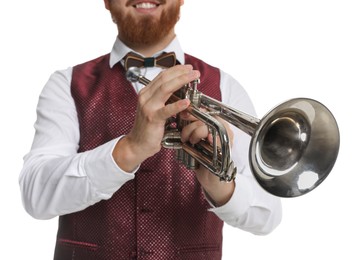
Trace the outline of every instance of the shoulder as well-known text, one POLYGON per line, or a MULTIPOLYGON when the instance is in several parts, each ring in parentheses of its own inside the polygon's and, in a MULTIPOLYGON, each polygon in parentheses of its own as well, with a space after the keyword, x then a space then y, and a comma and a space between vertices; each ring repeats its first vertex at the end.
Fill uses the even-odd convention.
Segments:
POLYGON ((104 55, 103 55, 94 59, 92 59, 83 63, 75 65, 73 68, 74 71, 83 69, 84 68, 89 68, 97 66, 99 64, 107 64, 109 67, 109 60, 110 54, 106 54, 104 55))
POLYGON ((222 102, 235 108, 241 111, 255 116, 256 112, 252 101, 249 95, 247 90, 241 85, 239 81, 229 74, 221 70, 220 69, 221 79, 222 102))

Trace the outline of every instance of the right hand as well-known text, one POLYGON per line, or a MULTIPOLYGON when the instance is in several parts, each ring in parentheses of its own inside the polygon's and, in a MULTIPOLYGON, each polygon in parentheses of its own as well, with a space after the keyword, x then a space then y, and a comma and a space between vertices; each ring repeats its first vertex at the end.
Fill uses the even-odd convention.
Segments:
MULTIPOLYGON (((209 171, 209 170, 201 165, 195 171, 197 179, 206 193, 207 198, 216 206, 221 206, 227 203, 232 196, 235 189, 235 181, 229 182, 220 181, 220 179, 209 171)), ((203 139, 207 139, 212 145, 213 141, 213 136, 209 131, 207 125, 203 121, 199 120, 190 114, 185 111, 180 113, 181 119, 192 122, 186 126, 182 129, 181 136, 181 140, 183 143, 190 142, 191 144, 195 144, 199 142, 203 139)), ((229 123, 219 117, 215 118, 225 127, 230 141, 230 146, 233 142, 234 134, 230 127, 229 123)), ((220 145, 220 140, 217 136, 218 145, 220 145)))
POLYGON ((135 120, 133 127, 129 133, 117 143, 113 151, 113 158, 121 169, 128 172, 132 171, 141 163, 161 150, 161 143, 164 133, 166 120, 173 115, 177 114, 186 109, 190 104, 189 99, 180 100, 174 103, 169 104, 165 104, 172 94, 186 84, 200 77, 199 71, 193 69, 191 65, 177 65, 160 73, 157 77, 139 92, 138 97, 138 103, 135 120))

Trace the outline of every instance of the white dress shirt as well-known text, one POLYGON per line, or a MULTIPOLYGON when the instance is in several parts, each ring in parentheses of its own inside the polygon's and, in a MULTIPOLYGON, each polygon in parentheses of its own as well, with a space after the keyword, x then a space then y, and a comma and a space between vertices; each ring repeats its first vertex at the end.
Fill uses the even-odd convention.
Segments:
MULTIPOLYGON (((37 110, 37 120, 35 124, 35 134, 31 150, 24 158, 24 166, 19 178, 24 207, 31 216, 40 219, 47 219, 62 215, 79 211, 102 200, 107 200, 126 182, 135 178, 136 170, 132 173, 125 172, 119 168, 112 158, 112 151, 121 136, 92 150, 81 153, 77 152, 79 145, 79 124, 75 105, 70 90, 71 86, 72 68, 54 72, 40 94, 37 110)), ((256 234, 265 234, 271 232, 281 221, 281 208, 280 199, 265 192, 258 186, 249 169, 248 154, 250 137, 238 129, 232 128, 235 137, 232 149, 232 156, 238 169, 236 180, 236 188, 229 202, 220 207, 212 207, 210 210, 227 223, 256 234)), ((226 73, 220 70, 221 76, 220 86, 223 103, 249 114, 255 114, 254 108, 248 95, 239 83, 226 73)), ((110 54, 110 66, 112 67, 124 57, 131 49, 125 45, 117 38, 110 54)), ((184 53, 176 37, 163 51, 167 52, 174 51, 180 64, 185 64, 184 53)), ((142 73, 151 80, 160 72, 160 68, 155 67, 142 69, 142 73)), ((136 82, 133 86, 137 92, 144 86, 136 82)))

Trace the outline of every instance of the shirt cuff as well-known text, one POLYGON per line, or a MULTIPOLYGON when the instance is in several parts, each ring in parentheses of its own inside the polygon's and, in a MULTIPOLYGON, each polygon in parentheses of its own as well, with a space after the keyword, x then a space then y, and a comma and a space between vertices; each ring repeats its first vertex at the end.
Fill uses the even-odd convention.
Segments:
POLYGON ((136 171, 139 169, 139 165, 133 172, 126 172, 121 169, 115 162, 112 153, 114 148, 117 143, 123 136, 121 136, 98 147, 92 150, 87 152, 87 156, 85 156, 83 166, 86 175, 87 175, 96 191, 102 193, 110 195, 117 191, 123 184, 130 180, 134 179, 136 171))
POLYGON ((224 221, 227 221, 233 217, 237 217, 241 216, 246 213, 251 206, 253 202, 252 180, 252 179, 247 176, 241 174, 237 174, 235 181, 235 189, 229 201, 225 204, 219 207, 214 207, 208 210, 213 212, 224 221))

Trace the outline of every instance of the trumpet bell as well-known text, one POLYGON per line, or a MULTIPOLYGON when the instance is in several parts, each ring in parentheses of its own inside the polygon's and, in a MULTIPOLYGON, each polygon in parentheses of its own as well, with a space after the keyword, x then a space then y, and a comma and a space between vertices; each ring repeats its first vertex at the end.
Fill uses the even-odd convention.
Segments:
POLYGON ((305 98, 298 98, 287 101, 276 107, 266 114, 260 121, 255 131, 252 136, 249 153, 251 169, 257 181, 267 192, 280 197, 296 197, 307 193, 315 188, 324 181, 332 169, 337 157, 339 149, 339 132, 337 123, 331 112, 323 105, 317 101, 305 98))
MULTIPOLYGON (((307 193, 314 189, 324 181, 334 166, 338 154, 340 141, 338 126, 336 121, 331 112, 322 104, 317 101, 306 98, 298 98, 292 99, 276 107, 269 112, 260 120, 241 111, 236 110, 199 92, 195 81, 192 88, 188 85, 182 88, 185 97, 189 96, 191 101, 195 105, 188 108, 189 112, 198 119, 204 122, 220 140, 221 148, 217 149, 217 142, 213 142, 213 146, 208 149, 203 145, 199 146, 193 146, 176 142, 180 136, 179 131, 173 135, 165 135, 163 145, 167 148, 178 148, 183 150, 185 160, 179 159, 187 167, 191 169, 197 166, 197 162, 208 169, 223 181, 232 181, 235 177, 236 169, 230 156, 229 141, 226 130, 222 124, 211 115, 220 117, 251 136, 249 155, 250 168, 256 180, 267 192, 280 197, 296 197, 307 193), (198 107, 204 107, 210 113, 203 113, 198 107)), ((130 68, 127 73, 127 78, 132 82, 139 82, 145 85, 150 84, 149 80, 142 76, 137 68, 130 68)), ((177 100, 183 96, 173 94, 170 99, 177 100)))

